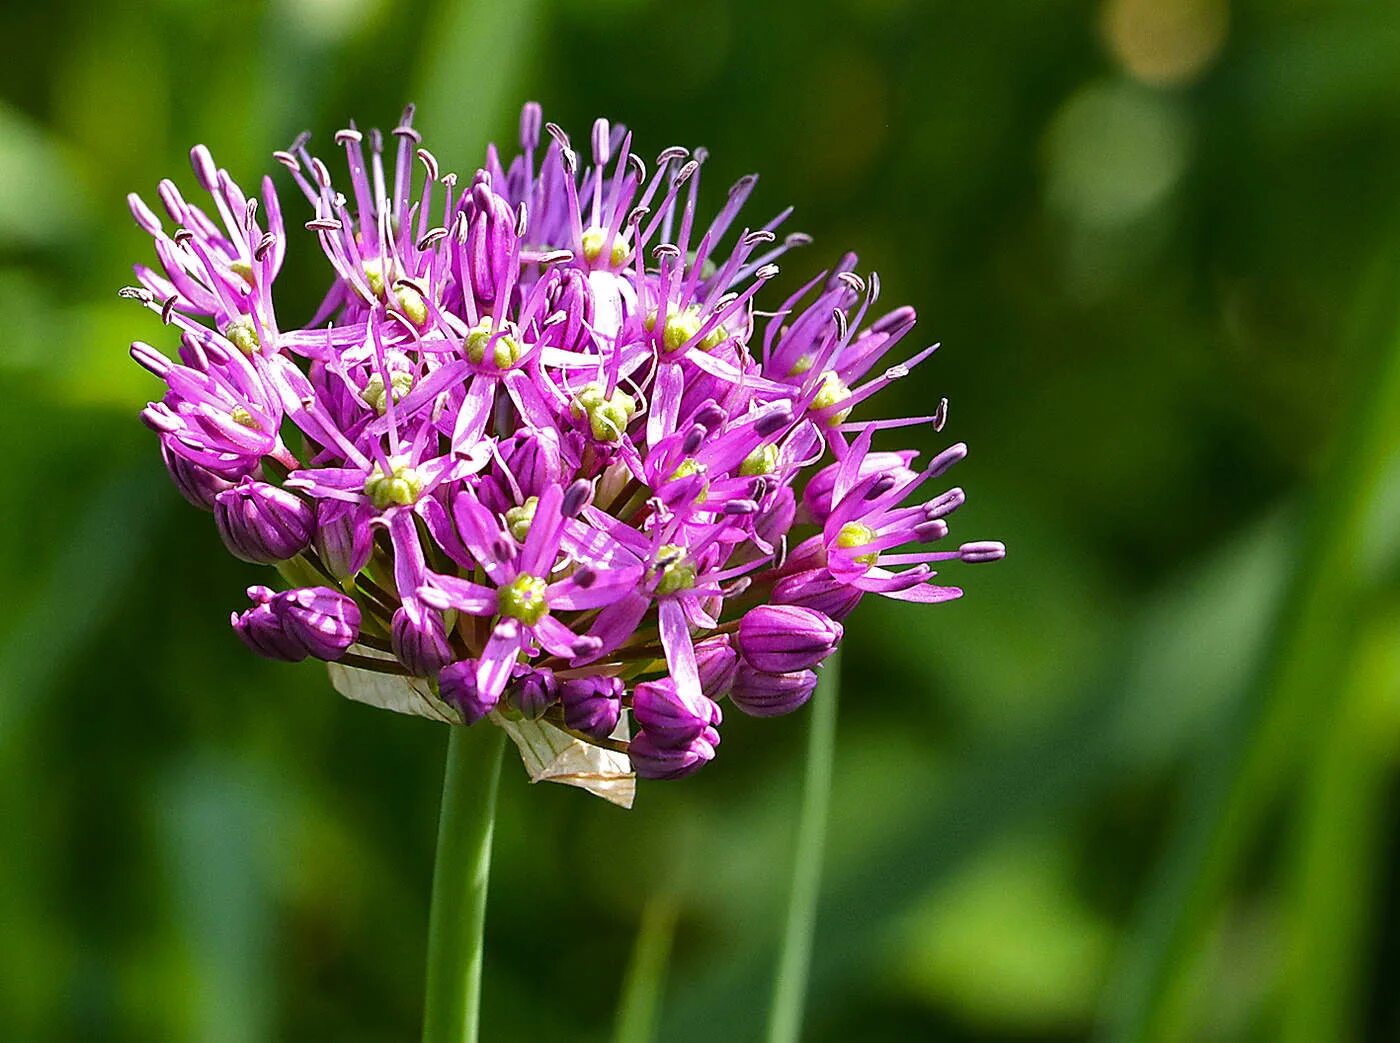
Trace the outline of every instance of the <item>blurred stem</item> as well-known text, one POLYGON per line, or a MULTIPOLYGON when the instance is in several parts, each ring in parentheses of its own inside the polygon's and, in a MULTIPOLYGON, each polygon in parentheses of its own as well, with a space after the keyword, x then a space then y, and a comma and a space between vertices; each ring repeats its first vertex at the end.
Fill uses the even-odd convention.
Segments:
POLYGON ((1278 949, 1286 955, 1276 1039, 1300 1043, 1361 1038, 1358 993, 1365 949, 1370 940, 1377 883, 1376 870, 1389 813, 1388 795, 1400 722, 1396 698, 1400 664, 1400 619, 1391 611, 1372 621, 1355 658, 1349 681, 1332 713, 1320 723, 1316 754, 1305 781, 1284 934, 1278 949))
POLYGON ((450 726, 432 891, 427 958, 423 1043, 476 1043, 478 1032, 484 925, 497 790, 505 738, 505 731, 484 721, 474 726, 450 726))
POLYGON ((1120 960, 1120 980, 1112 986, 1106 1031, 1111 1040, 1189 1040, 1194 985, 1198 985, 1204 941, 1217 923, 1223 901, 1284 784, 1297 765, 1354 646, 1366 567, 1362 557, 1367 522, 1400 439, 1400 326, 1395 312, 1400 266, 1387 257, 1361 296, 1352 342, 1361 351, 1355 371, 1357 386, 1328 466, 1316 488, 1310 517, 1282 613, 1274 626, 1269 659, 1257 685, 1221 729, 1195 772, 1182 823, 1152 888, 1138 928, 1120 960))
POLYGON ((674 933, 676 917, 676 902, 670 894, 652 897, 644 907, 634 948, 624 981, 622 999, 619 1007, 615 1032, 615 1043, 647 1043, 655 1038, 656 1025, 674 933))
POLYGON ((768 1043, 796 1043, 800 1039, 814 935, 832 780, 839 690, 840 652, 836 652, 825 664, 812 702, 802 806, 798 826, 792 884, 785 933, 777 969, 768 1029, 768 1043))

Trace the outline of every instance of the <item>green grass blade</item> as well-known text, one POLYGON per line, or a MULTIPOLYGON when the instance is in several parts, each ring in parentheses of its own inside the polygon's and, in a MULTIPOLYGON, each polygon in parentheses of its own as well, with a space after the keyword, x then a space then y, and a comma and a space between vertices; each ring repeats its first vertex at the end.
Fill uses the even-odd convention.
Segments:
POLYGON ((1400 707, 1395 698, 1400 669, 1400 621, 1392 611, 1372 622, 1356 658, 1350 682, 1326 719, 1318 723, 1317 752, 1306 779, 1281 951, 1286 955, 1276 1038, 1288 1043, 1362 1038, 1362 1027, 1355 1020, 1363 1009, 1362 975, 1367 969, 1363 957, 1370 944, 1385 832, 1390 813, 1388 793, 1400 743, 1400 707))
POLYGON ((636 940, 624 981, 614 1035, 615 1043, 649 1043, 655 1036, 677 915, 675 898, 667 894, 654 897, 644 906, 636 940))
POLYGON ((1394 316, 1399 283, 1393 263, 1385 265, 1363 296, 1357 332, 1365 356, 1358 360, 1358 391, 1315 497, 1310 526, 1297 556, 1292 586, 1276 625, 1270 660, 1252 697, 1242 703, 1194 774, 1195 786, 1179 831, 1150 894, 1138 928, 1122 960, 1120 979, 1109 987, 1104 1034, 1116 1041, 1190 1039, 1191 985, 1204 938, 1214 924, 1222 902, 1265 817, 1309 742, 1311 726, 1325 710, 1355 640, 1355 615, 1364 581, 1363 553, 1367 523, 1387 477, 1386 467, 1400 444, 1400 336, 1394 316), (1374 317, 1384 312, 1384 333, 1374 317))

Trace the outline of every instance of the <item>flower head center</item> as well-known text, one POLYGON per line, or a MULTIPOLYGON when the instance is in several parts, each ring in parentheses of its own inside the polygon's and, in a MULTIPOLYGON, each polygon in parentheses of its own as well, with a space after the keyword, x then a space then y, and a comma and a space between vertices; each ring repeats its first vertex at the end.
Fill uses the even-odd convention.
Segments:
MULTIPOLYGON (((582 232, 582 243, 584 258, 591 263, 595 263, 602 254, 607 237, 607 230, 598 226, 592 226, 582 232)), ((630 252, 630 248, 621 229, 613 235, 609 257, 609 267, 618 267, 624 262, 630 252)))
MULTIPOLYGON (((666 353, 675 353, 697 336, 704 325, 699 308, 693 305, 667 315, 662 332, 662 343, 666 353)), ((709 352, 730 338, 723 324, 717 324, 696 342, 700 350, 709 352)), ((646 327, 650 330, 655 328, 656 316, 654 312, 647 317, 646 327)))
POLYGON ((231 271, 242 279, 245 284, 252 286, 254 281, 253 276, 253 268, 251 263, 240 258, 231 262, 229 266, 231 271))
POLYGON ((492 319, 485 318, 468 332, 464 345, 467 356, 474 364, 487 365, 503 370, 515 364, 525 353, 518 340, 503 328, 498 334, 493 331, 492 319))
POLYGON ((657 595, 665 596, 695 587, 697 570, 695 565, 686 554, 684 548, 678 545, 666 544, 659 549, 657 558, 661 575, 656 591, 657 595))
POLYGON ((604 385, 599 382, 590 382, 580 389, 571 404, 570 411, 576 417, 587 417, 593 436, 600 441, 613 442, 621 439, 636 410, 636 403, 632 396, 616 387, 610 396, 606 395, 604 385))
POLYGON ((523 543, 527 537, 532 522, 536 513, 539 500, 538 496, 529 496, 522 505, 510 508, 505 513, 508 531, 517 542, 523 543))
POLYGON ((364 491, 375 507, 382 510, 394 505, 406 506, 415 503, 423 491, 424 481, 418 471, 401 458, 390 460, 390 471, 386 474, 377 462, 364 485, 364 491))
POLYGON ((523 573, 510 583, 498 589, 498 610, 501 615, 519 620, 527 625, 535 625, 549 610, 546 595, 547 584, 542 578, 523 573))
MULTIPOLYGON (((838 548, 849 550, 865 546, 874 541, 877 535, 875 531, 865 524, 858 522, 848 522, 842 526, 837 535, 835 543, 838 548)), ((864 554, 853 555, 853 560, 859 564, 874 565, 878 558, 878 551, 864 554)))
POLYGON ((391 261, 387 274, 383 265, 375 258, 363 262, 362 271, 373 295, 378 298, 388 300, 387 291, 392 289, 393 293, 391 303, 397 305, 397 310, 411 321, 417 328, 423 326, 427 319, 427 307, 423 297, 416 289, 407 285, 390 285, 396 276, 394 267, 391 261))
MULTIPOLYGON (((687 457, 681 462, 670 476, 669 481, 674 481, 703 474, 706 469, 695 458, 687 457)), ((695 503, 704 503, 708 497, 708 481, 701 483, 700 489, 695 498, 695 503)))
POLYGON ((742 461, 739 470, 740 476, 751 477, 770 474, 777 470, 778 453, 776 445, 769 444, 760 446, 755 449, 742 461))
POLYGON ((824 421, 828 427, 834 427, 844 422, 851 412, 851 407, 837 408, 851 397, 850 388, 833 371, 827 370, 822 375, 822 383, 812 403, 812 409, 818 411, 831 411, 824 421))
POLYGON ((223 329, 223 335, 231 342, 246 356, 250 357, 258 352, 260 341, 254 324, 250 317, 241 316, 231 320, 223 329))
MULTIPOLYGON (((360 396, 364 401, 380 415, 386 413, 388 396, 382 374, 376 373, 369 377, 360 396)), ((411 390, 414 384, 413 374, 403 370, 392 370, 390 376, 389 394, 392 394, 392 401, 397 403, 411 390)))

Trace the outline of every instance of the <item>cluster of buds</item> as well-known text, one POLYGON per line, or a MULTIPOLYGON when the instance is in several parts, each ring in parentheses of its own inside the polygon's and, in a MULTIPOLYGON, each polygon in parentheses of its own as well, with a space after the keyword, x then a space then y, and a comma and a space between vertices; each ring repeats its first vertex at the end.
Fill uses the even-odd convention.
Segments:
POLYGON ((290 661, 313 657, 421 679, 461 723, 532 719, 627 756, 640 777, 683 777, 715 757, 724 701, 753 716, 783 715, 806 702, 850 612, 867 593, 913 602, 946 602, 961 591, 934 583, 936 562, 999 559, 1002 545, 983 541, 941 548, 962 490, 925 491, 966 452, 956 444, 920 467, 913 451, 873 451, 876 432, 920 423, 941 430, 947 405, 922 418, 861 419, 867 400, 933 352, 930 346, 892 367, 883 361, 915 325, 909 307, 874 317, 880 281, 858 275, 851 254, 766 313, 754 307, 780 256, 808 238, 777 233, 788 212, 755 229, 736 225, 756 178, 742 177, 708 225, 696 218, 703 149, 666 148, 648 170, 623 127, 595 122, 589 164, 532 103, 521 116, 522 152, 505 164, 493 147, 468 185, 441 171, 406 114, 389 139, 350 128, 335 135, 349 162, 348 195, 302 139, 276 155, 315 213, 308 223, 335 272, 328 294, 308 324, 284 327, 271 293, 285 254, 286 229, 271 178, 248 197, 202 145, 191 152, 195 176, 213 208, 194 205, 168 180, 158 193, 173 230, 134 194, 130 208, 154 241, 159 267, 137 266, 138 286, 124 290, 180 332, 178 360, 138 342, 131 354, 168 387, 143 413, 180 493, 211 513, 230 552, 246 561, 276 565, 293 589, 250 588, 252 607, 232 618, 235 632, 257 653, 290 661))

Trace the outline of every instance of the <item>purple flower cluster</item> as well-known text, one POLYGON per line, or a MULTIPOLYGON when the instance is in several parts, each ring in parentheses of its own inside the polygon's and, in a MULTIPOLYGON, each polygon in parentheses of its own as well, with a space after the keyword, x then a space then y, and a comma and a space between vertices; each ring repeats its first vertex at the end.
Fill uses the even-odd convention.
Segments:
POLYGON ((915 326, 912 308, 874 315, 879 279, 857 275, 852 254, 765 313, 754 306, 779 257, 808 239, 777 233, 788 211, 756 229, 736 224, 756 178, 742 177, 707 224, 695 207, 705 151, 667 148, 648 169, 623 127, 594 123, 589 164, 532 103, 521 116, 522 152, 505 163, 495 150, 465 186, 422 147, 409 110, 390 138, 349 128, 336 134, 350 170, 344 193, 302 138, 277 156, 315 214, 308 222, 335 274, 315 317, 296 329, 281 325, 271 292, 286 249, 286 229, 271 178, 248 197, 201 145, 191 152, 196 177, 213 208, 194 205, 168 180, 158 193, 173 230, 134 194, 130 208, 154 241, 158 267, 137 266, 139 286, 125 290, 181 332, 177 361, 140 342, 131 354, 168 387, 142 414, 182 495, 210 512, 229 550, 244 561, 277 564, 295 589, 250 588, 253 607, 234 617, 234 630, 256 652, 279 659, 326 658, 427 679, 467 724, 496 713, 545 720, 581 739, 627 748, 639 776, 684 776, 714 758, 725 697, 746 714, 788 713, 811 697, 818 668, 842 638, 841 621, 867 593, 918 603, 952 600, 960 590, 933 584, 935 562, 999 559, 1002 545, 977 542, 940 550, 962 490, 921 491, 966 453, 958 444, 919 467, 915 452, 872 451, 876 431, 919 423, 941 429, 946 405, 927 417, 859 420, 869 398, 932 353, 931 346, 892 366, 884 360, 915 326))

